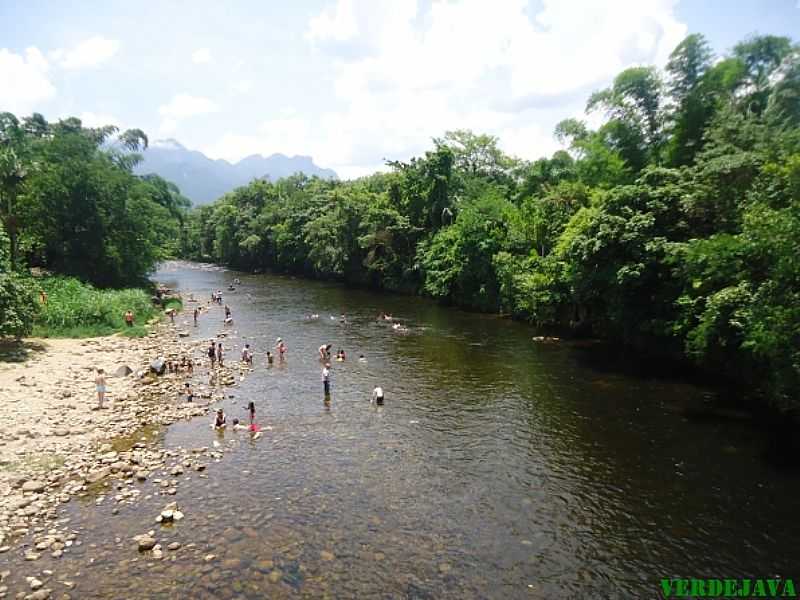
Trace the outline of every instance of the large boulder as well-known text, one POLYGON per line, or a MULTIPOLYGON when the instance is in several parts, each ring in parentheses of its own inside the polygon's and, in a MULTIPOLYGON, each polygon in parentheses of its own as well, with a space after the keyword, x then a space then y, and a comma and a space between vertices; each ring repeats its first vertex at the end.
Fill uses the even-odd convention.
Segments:
POLYGON ((166 370, 166 362, 164 358, 157 358, 150 363, 150 371, 158 375, 163 375, 166 370))
POLYGON ((125 365, 120 365, 113 374, 117 377, 125 377, 131 374, 133 371, 129 366, 125 365))

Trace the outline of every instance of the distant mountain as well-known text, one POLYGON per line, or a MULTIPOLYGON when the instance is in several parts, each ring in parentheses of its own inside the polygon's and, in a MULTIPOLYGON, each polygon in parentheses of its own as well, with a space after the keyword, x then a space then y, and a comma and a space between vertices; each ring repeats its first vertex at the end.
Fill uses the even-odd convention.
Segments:
POLYGON ((268 157, 257 155, 251 155, 233 164, 221 159, 213 160, 198 151, 189 150, 174 139, 154 141, 143 154, 143 160, 136 168, 137 174, 155 173, 177 185, 184 196, 190 199, 195 205, 206 204, 215 200, 225 193, 248 183, 254 179, 267 178, 274 180, 300 172, 310 176, 314 175, 328 179, 335 179, 338 175, 332 170, 322 168, 314 164, 312 158, 307 156, 298 156, 288 157, 282 154, 274 154, 268 157))

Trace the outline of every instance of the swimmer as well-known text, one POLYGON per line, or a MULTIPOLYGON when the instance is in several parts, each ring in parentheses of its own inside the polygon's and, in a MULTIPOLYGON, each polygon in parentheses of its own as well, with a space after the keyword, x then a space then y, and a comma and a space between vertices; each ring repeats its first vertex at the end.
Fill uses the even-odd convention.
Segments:
POLYGON ((346 357, 344 350, 340 348, 337 353, 336 358, 337 361, 341 362, 345 361, 346 357))
POLYGON ((238 419, 234 418, 232 423, 234 431, 245 430, 249 429, 248 428, 248 427, 240 423, 238 419))
POLYGON ((367 361, 366 357, 362 354, 360 354, 358 360, 359 362, 366 363, 367 361))
POLYGON ((318 351, 320 360, 326 360, 330 358, 330 352, 333 344, 324 344, 319 347, 318 351))

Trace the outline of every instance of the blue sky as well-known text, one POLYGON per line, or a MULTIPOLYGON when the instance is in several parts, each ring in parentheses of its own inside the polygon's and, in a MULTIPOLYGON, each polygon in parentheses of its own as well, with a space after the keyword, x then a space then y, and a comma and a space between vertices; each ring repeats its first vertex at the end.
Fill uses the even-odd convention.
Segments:
POLYGON ((565 117, 580 116, 590 91, 605 86, 621 69, 638 64, 664 64, 670 51, 689 32, 704 32, 719 55, 753 32, 795 36, 800 30, 800 0, 704 0, 676 2, 669 0, 470 0, 442 2, 427 0, 318 0, 292 3, 249 0, 163 2, 0 0, 0 109, 22 114, 41 112, 49 119, 75 115, 90 125, 113 124, 144 129, 152 140, 172 137, 215 158, 236 160, 253 153, 303 154, 349 178, 380 169, 385 159, 406 159, 430 147, 430 138, 457 127, 495 134, 506 151, 531 160, 557 149, 552 126, 565 117))

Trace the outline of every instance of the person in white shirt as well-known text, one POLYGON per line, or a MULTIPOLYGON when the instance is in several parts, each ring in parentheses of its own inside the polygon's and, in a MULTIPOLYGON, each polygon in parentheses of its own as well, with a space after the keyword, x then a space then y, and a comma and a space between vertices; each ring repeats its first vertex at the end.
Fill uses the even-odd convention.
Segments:
POLYGON ((322 371, 322 379, 324 387, 324 393, 326 397, 330 395, 330 364, 326 363, 322 371))
POLYGON ((373 390, 372 394, 371 403, 373 402, 377 405, 384 405, 384 393, 382 387, 376 386, 373 390))

